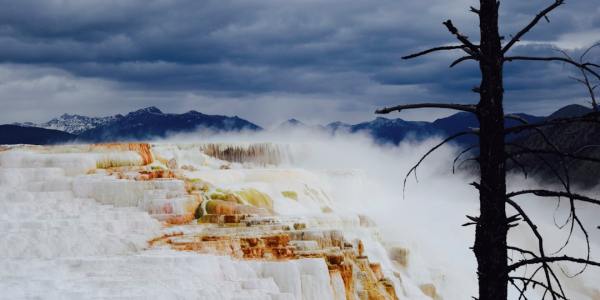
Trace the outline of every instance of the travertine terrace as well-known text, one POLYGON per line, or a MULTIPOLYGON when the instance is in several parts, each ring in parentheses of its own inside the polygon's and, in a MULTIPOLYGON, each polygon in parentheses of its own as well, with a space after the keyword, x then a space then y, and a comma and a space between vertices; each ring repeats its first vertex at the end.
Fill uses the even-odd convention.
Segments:
POLYGON ((441 299, 432 284, 414 282, 400 275, 408 260, 408 249, 385 249, 374 221, 365 216, 338 211, 339 199, 332 195, 322 174, 290 167, 286 146, 266 144, 136 144, 67 145, 46 147, 22 145, 2 147, 0 155, 0 290, 14 298, 95 298, 278 299, 441 299))

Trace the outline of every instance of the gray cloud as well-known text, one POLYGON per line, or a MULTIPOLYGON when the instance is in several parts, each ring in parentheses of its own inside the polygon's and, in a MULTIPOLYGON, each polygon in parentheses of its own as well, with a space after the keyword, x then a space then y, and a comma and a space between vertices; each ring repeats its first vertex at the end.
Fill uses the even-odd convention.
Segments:
MULTIPOLYGON (((448 65, 459 53, 438 54, 412 61, 403 61, 399 58, 404 54, 431 46, 454 42, 440 23, 449 18, 475 41, 477 20, 467 9, 477 1, 333 0, 245 1, 223 0, 72 0, 68 1, 0 0, 0 63, 0 101, 5 108, 0 114, 0 121, 44 120, 64 112, 77 112, 92 115, 120 113, 147 105, 156 105, 167 111, 194 109, 210 113, 237 114, 265 126, 292 117, 321 123, 340 119, 353 122, 373 118, 372 111, 378 106, 425 100, 475 102, 477 97, 468 90, 478 83, 478 68, 471 62, 449 70, 448 65)), ((507 98, 508 110, 547 113, 564 104, 584 101, 585 91, 567 78, 572 71, 558 64, 528 63, 506 67, 507 98)), ((515 51, 524 53, 553 54, 552 46, 568 47, 573 51, 600 39, 600 8, 591 0, 569 3, 551 15, 551 23, 541 23, 515 51)), ((547 1, 502 1, 502 32, 508 37, 526 23, 547 1)), ((434 118, 443 112, 409 113, 402 118, 434 118)))

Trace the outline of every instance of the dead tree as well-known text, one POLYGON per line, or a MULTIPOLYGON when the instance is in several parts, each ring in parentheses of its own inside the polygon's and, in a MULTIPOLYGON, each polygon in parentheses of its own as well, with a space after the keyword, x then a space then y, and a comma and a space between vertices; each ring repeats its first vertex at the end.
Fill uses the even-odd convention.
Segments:
POLYGON ((516 116, 505 116, 503 104, 504 85, 503 80, 503 67, 505 63, 521 61, 552 61, 561 62, 579 69, 593 92, 590 77, 600 79, 600 65, 583 61, 585 53, 578 62, 567 56, 534 57, 530 56, 508 56, 510 50, 533 28, 543 19, 549 21, 548 14, 565 3, 563 0, 555 0, 535 16, 529 23, 506 42, 499 32, 498 13, 500 2, 493 0, 480 0, 480 8, 470 8, 479 18, 480 36, 478 44, 461 33, 449 19, 442 23, 458 42, 453 45, 434 47, 402 58, 409 59, 440 51, 461 51, 465 54, 452 62, 450 68, 466 61, 477 61, 481 74, 481 84, 472 90, 481 97, 476 105, 464 104, 426 103, 401 105, 377 110, 378 115, 411 109, 430 108, 450 109, 472 113, 477 117, 480 127, 467 132, 462 132, 447 138, 426 153, 408 173, 404 182, 432 152, 460 136, 470 134, 477 135, 479 143, 460 152, 459 156, 475 148, 479 148, 477 157, 473 158, 479 165, 479 181, 471 184, 479 190, 480 215, 476 217, 467 216, 469 221, 466 225, 476 225, 474 250, 478 265, 479 300, 506 300, 509 283, 520 292, 520 297, 526 299, 526 292, 529 287, 542 287, 545 291, 542 298, 567 299, 554 267, 557 262, 567 262, 598 266, 597 262, 590 261, 588 240, 588 257, 553 256, 546 252, 543 236, 539 232, 536 225, 519 203, 518 196, 527 195, 568 198, 570 205, 570 232, 568 242, 574 230, 579 229, 588 239, 588 233, 577 214, 575 202, 584 202, 600 205, 600 201, 572 192, 566 159, 595 160, 573 153, 566 153, 546 138, 543 128, 576 122, 600 122, 600 116, 597 112, 581 117, 549 120, 541 123, 530 124, 516 116), (542 190, 530 190, 507 192, 506 183, 507 160, 519 165, 519 154, 529 154, 539 156, 541 160, 547 160, 546 155, 552 155, 557 157, 564 169, 556 170, 555 174, 562 184, 563 190, 558 191, 542 190), (507 244, 508 229, 523 224, 530 228, 538 242, 537 250, 521 249, 507 244), (531 149, 507 145, 505 136, 520 132, 531 132, 542 135, 549 146, 543 149, 531 149), (528 277, 514 275, 514 271, 534 264, 538 268, 528 277), (508 263, 509 252, 519 252, 524 259, 508 263), (515 119, 523 124, 508 128, 504 126, 507 118, 515 119), (516 211, 516 215, 508 216, 507 206, 516 211), (543 156, 538 151, 546 151, 543 156))

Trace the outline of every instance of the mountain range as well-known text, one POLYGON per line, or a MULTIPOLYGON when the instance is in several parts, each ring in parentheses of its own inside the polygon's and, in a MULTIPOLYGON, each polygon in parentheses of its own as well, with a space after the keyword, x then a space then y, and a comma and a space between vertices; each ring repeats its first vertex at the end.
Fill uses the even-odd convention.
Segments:
POLYGON ((261 127, 236 116, 232 117, 216 115, 208 115, 195 111, 191 111, 181 114, 164 113, 155 107, 148 107, 122 115, 120 114, 114 116, 102 117, 91 117, 78 115, 64 114, 47 122, 38 124, 30 122, 1 125, 0 130, 0 144, 13 144, 17 143, 38 144, 50 144, 72 142, 107 142, 148 140, 167 137, 171 134, 190 132, 201 129, 217 131, 263 130, 261 127), (25 131, 28 135, 22 135, 25 131))
POLYGON ((147 140, 159 138, 164 138, 172 134, 191 132, 201 129, 210 130, 217 132, 221 131, 260 130, 261 127, 236 116, 232 117, 216 115, 208 115, 195 111, 191 111, 181 114, 174 114, 164 113, 155 107, 149 107, 129 113, 121 118, 116 118, 112 121, 102 125, 88 129, 79 134, 77 138, 79 140, 89 142, 98 142, 132 140, 147 140))
MULTIPOLYGON (((26 143, 31 144, 47 144, 71 142, 109 142, 139 140, 148 140, 167 137, 172 134, 191 132, 201 129, 211 130, 216 132, 245 130, 254 131, 265 130, 259 126, 236 116, 207 115, 193 110, 182 114, 164 113, 155 107, 147 107, 124 115, 120 114, 106 117, 92 117, 68 114, 64 114, 47 122, 39 124, 28 122, 0 126, 0 144, 26 143)), ((414 121, 407 121, 399 118, 393 119, 378 117, 373 120, 356 124, 349 124, 341 122, 333 122, 326 125, 308 125, 296 119, 285 121, 273 130, 284 130, 294 128, 300 128, 316 130, 325 130, 332 133, 343 132, 355 133, 362 132, 369 134, 379 143, 391 143, 396 144, 407 138, 420 140, 435 136, 448 136, 472 128, 478 127, 478 121, 472 114, 461 112, 432 122, 414 121)), ((582 114, 590 110, 580 105, 569 105, 546 117, 551 118, 560 117, 566 114, 582 114)), ((539 122, 546 118, 524 114, 515 114, 529 122, 539 122)), ((456 140, 460 144, 468 144, 476 142, 475 137, 466 136, 456 140)), ((507 120, 506 126, 516 125, 517 121, 507 120)))
POLYGON ((30 122, 18 123, 13 123, 12 125, 27 127, 35 127, 56 130, 63 131, 72 134, 77 135, 87 130, 101 126, 124 117, 119 114, 114 116, 102 117, 90 117, 73 114, 64 114, 59 117, 51 120, 47 122, 38 124, 30 122))

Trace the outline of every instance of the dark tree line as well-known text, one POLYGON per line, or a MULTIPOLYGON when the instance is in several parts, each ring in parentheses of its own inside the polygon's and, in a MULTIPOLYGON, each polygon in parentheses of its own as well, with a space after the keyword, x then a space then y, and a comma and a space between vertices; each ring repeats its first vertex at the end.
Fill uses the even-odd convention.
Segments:
POLYGON ((464 104, 426 103, 401 105, 377 110, 378 115, 398 111, 425 108, 438 108, 462 111, 474 114, 480 123, 479 128, 450 136, 428 151, 407 174, 407 178, 435 150, 461 136, 474 135, 478 137, 478 144, 467 147, 455 160, 455 164, 465 153, 475 153, 476 157, 472 158, 479 165, 479 182, 471 183, 479 192, 480 216, 466 216, 470 221, 464 225, 476 225, 473 250, 478 264, 479 297, 475 299, 486 300, 506 300, 509 284, 520 292, 519 299, 527 299, 526 291, 531 288, 540 288, 544 290, 543 299, 568 299, 556 271, 557 264, 562 262, 583 264, 582 272, 588 265, 600 266, 600 263, 590 260, 589 235, 577 212, 577 202, 600 205, 600 201, 574 192, 569 174, 569 159, 600 163, 600 159, 581 155, 582 149, 567 152, 547 138, 545 129, 575 123, 600 123, 600 117, 594 92, 597 86, 592 83, 600 79, 600 65, 584 61, 591 48, 575 60, 564 51, 555 56, 542 57, 510 55, 511 49, 533 28, 542 20, 549 21, 549 13, 564 4, 564 0, 555 0, 542 10, 524 27, 508 39, 500 35, 498 17, 500 2, 495 0, 480 0, 480 8, 470 7, 471 11, 479 17, 480 38, 478 44, 464 35, 448 20, 442 23, 457 42, 453 45, 436 47, 403 57, 409 59, 440 51, 460 51, 464 54, 451 63, 450 68, 466 61, 477 61, 481 75, 481 84, 472 90, 481 97, 476 105, 464 104), (532 124, 517 116, 505 115, 503 101, 504 90, 503 75, 504 64, 521 61, 560 62, 577 68, 582 77, 573 78, 585 86, 590 94, 593 112, 584 116, 554 119, 532 124), (548 253, 545 247, 545 241, 537 226, 521 205, 519 196, 532 195, 537 197, 567 199, 569 204, 569 217, 566 224, 570 233, 564 245, 568 244, 574 231, 579 230, 585 237, 587 244, 587 257, 575 257, 548 253), (527 170, 521 160, 526 155, 532 156, 552 171, 553 175, 560 184, 561 190, 536 189, 507 192, 506 182, 507 164, 519 166, 526 176, 527 170), (536 249, 524 249, 507 244, 507 233, 511 228, 520 225, 528 226, 538 244, 536 249), (546 144, 545 148, 534 149, 512 142, 507 142, 507 136, 521 133, 530 133, 540 135, 546 144), (518 275, 516 271, 533 265, 533 272, 527 276, 518 275), (505 128, 505 119, 517 120, 521 125, 505 128), (521 260, 508 259, 511 253, 518 253, 521 260), (554 159, 558 164, 549 162, 549 158, 554 159), (517 212, 510 216, 506 211, 517 212))

